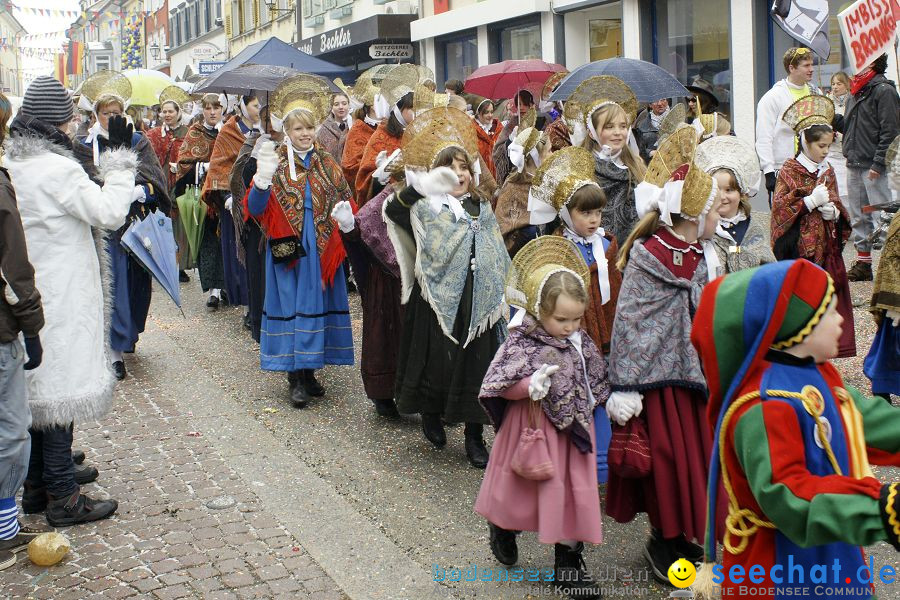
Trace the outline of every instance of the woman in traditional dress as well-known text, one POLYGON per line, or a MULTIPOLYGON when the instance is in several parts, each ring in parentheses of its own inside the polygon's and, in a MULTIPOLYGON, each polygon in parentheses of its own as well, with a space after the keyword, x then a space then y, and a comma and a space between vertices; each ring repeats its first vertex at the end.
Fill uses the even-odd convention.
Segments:
POLYGON ((318 130, 316 142, 323 150, 328 152, 336 161, 341 162, 346 139, 353 124, 354 120, 350 113, 350 98, 345 92, 339 92, 331 95, 331 109, 328 117, 318 130))
MULTIPOLYGON (((139 336, 144 330, 150 304, 152 287, 150 274, 137 260, 127 253, 120 239, 133 221, 144 218, 155 208, 168 215, 170 207, 168 182, 149 140, 141 134, 131 131, 128 146, 138 154, 139 162, 131 209, 126 223, 113 234, 108 247, 112 265, 114 299, 110 335, 110 359, 117 378, 121 380, 126 376, 124 353, 133 353, 139 336)), ((82 106, 90 105, 96 120, 82 144, 76 145, 76 152, 89 174, 95 176, 100 155, 113 142, 118 146, 119 140, 110 140, 110 119, 122 119, 131 94, 131 86, 126 77, 113 71, 102 71, 87 79, 82 87, 82 106)))
POLYGON ((485 469, 488 457, 482 434, 487 418, 477 399, 485 372, 504 337, 503 301, 504 281, 510 260, 488 200, 479 196, 473 183, 478 157, 477 141, 467 114, 452 108, 435 108, 420 114, 403 135, 403 158, 408 186, 386 201, 384 211, 400 267, 405 308, 395 391, 395 396, 400 413, 421 413, 424 436, 437 448, 447 443, 442 421, 465 423, 465 450, 471 465, 485 469))
POLYGON ((478 141, 479 153, 486 164, 489 171, 494 175, 495 169, 492 156, 494 145, 502 129, 502 126, 498 119, 494 118, 494 104, 492 100, 487 98, 479 98, 473 106, 474 112, 474 123, 478 141))
MULTIPOLYGON (((835 138, 828 155, 828 162, 834 170, 839 194, 843 202, 847 201, 848 197, 846 161, 842 149, 842 142, 843 134, 835 131, 835 138)), ((838 71, 831 78, 831 90, 828 95, 834 104, 836 115, 844 115, 850 95, 850 79, 846 73, 838 71)))
MULTIPOLYGON (((356 177, 367 145, 379 124, 375 107, 375 97, 379 90, 372 82, 371 77, 364 73, 357 81, 353 87, 346 90, 348 95, 357 103, 361 105, 356 111, 352 125, 344 143, 342 155, 333 157, 340 160, 345 178, 351 186, 355 185, 356 177)), ((353 189, 357 205, 362 205, 369 198, 360 198, 353 189)))
MULTIPOLYGON (((203 184, 215 141, 220 129, 223 109, 222 101, 217 94, 206 94, 199 100, 201 109, 198 119, 191 124, 179 150, 174 197, 180 197, 190 185, 199 186, 203 184)), ((213 310, 218 308, 221 297, 221 289, 224 285, 224 279, 220 244, 217 236, 218 218, 207 216, 203 224, 203 232, 198 253, 197 260, 202 290, 210 293, 206 306, 213 310)))
POLYGON ((161 124, 147 131, 146 136, 154 150, 163 171, 167 174, 168 190, 173 206, 171 211, 173 230, 177 247, 177 254, 180 282, 190 281, 186 271, 194 268, 193 262, 186 233, 174 203, 175 196, 173 194, 177 169, 178 153, 188 128, 184 121, 182 107, 190 101, 190 96, 181 88, 173 85, 164 89, 159 95, 161 124))
POLYGON ((245 216, 257 219, 268 241, 266 255, 266 292, 260 344, 261 369, 288 372, 291 402, 298 408, 304 408, 311 398, 325 395, 325 389, 315 378, 314 371, 328 365, 352 365, 354 358, 348 299, 342 263, 347 255, 331 212, 337 202, 352 201, 352 192, 343 177, 340 167, 331 155, 314 145, 316 129, 325 119, 327 112, 328 87, 318 78, 299 74, 282 82, 272 95, 270 110, 285 133, 283 145, 276 152, 272 143, 262 143, 258 153, 254 183, 244 200, 245 216))

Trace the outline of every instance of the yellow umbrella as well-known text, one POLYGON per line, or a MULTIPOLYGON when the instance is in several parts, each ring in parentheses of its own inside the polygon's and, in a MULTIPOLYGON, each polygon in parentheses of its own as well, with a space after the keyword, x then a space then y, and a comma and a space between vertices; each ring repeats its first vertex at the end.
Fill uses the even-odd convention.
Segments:
POLYGON ((152 106, 159 103, 159 95, 163 89, 175 83, 173 79, 164 73, 150 69, 132 69, 122 71, 122 74, 129 79, 132 87, 132 94, 130 100, 130 105, 143 106, 152 106))

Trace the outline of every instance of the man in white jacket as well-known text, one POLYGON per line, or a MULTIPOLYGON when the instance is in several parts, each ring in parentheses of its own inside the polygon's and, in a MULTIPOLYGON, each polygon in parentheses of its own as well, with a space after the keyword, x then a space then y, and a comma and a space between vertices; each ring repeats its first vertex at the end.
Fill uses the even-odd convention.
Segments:
POLYGON ((766 188, 770 194, 774 192, 777 172, 786 160, 795 156, 796 152, 794 130, 782 120, 783 113, 797 100, 807 95, 820 93, 818 89, 810 83, 813 75, 813 58, 810 49, 793 47, 786 52, 783 58, 783 65, 788 77, 779 81, 760 99, 757 109, 756 134, 756 149, 765 178, 766 188))

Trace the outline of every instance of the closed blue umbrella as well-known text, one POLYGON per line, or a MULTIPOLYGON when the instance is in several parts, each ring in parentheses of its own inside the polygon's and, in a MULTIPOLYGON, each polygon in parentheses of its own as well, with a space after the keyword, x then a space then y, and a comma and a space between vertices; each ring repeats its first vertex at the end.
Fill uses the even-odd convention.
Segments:
POLYGON ((135 220, 122 236, 122 244, 160 284, 180 309, 181 306, 180 297, 179 276, 176 255, 176 251, 171 219, 158 211, 154 211, 142 220, 135 220))
POLYGON ((664 98, 673 98, 688 97, 692 95, 672 74, 655 64, 640 60, 625 58, 612 58, 585 64, 572 71, 559 85, 550 98, 551 101, 565 101, 583 81, 593 76, 608 75, 617 77, 627 84, 640 102, 651 102, 664 98))

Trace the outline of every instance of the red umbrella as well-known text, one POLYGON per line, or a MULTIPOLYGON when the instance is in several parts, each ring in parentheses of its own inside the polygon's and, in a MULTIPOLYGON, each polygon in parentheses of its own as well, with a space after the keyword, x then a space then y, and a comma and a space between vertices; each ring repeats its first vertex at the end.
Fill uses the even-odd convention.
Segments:
POLYGON ((519 90, 535 88, 539 90, 542 85, 553 73, 566 71, 565 67, 558 64, 548 63, 541 60, 509 60, 488 65, 479 68, 468 77, 465 82, 465 92, 476 94, 489 98, 509 98, 515 95, 519 90))

